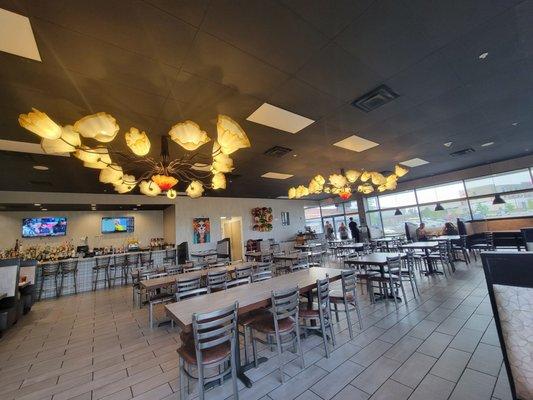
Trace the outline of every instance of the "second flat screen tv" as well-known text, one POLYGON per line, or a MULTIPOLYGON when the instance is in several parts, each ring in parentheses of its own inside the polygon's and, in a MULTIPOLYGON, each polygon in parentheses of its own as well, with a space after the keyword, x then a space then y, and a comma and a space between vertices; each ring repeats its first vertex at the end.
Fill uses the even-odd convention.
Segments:
POLYGON ((134 232, 134 217, 103 217, 101 224, 101 232, 105 234, 108 233, 130 233, 134 232))

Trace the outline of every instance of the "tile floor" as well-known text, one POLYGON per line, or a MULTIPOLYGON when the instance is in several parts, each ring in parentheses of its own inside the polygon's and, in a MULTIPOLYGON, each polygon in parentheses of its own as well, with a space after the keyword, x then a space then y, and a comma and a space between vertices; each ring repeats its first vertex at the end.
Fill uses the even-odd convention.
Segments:
MULTIPOLYGON (((248 373, 255 385, 249 390, 240 384, 240 399, 287 400, 332 400, 385 399, 402 400, 453 399, 508 400, 511 396, 488 298, 481 266, 459 264, 453 277, 419 277, 421 296, 415 300, 408 290, 408 302, 396 311, 393 303, 385 302, 370 305, 366 296, 359 294, 364 320, 363 331, 355 327, 355 338, 350 340, 345 322, 337 324, 337 344, 329 359, 324 358, 324 349, 320 338, 312 336, 303 341, 306 369, 301 371, 297 357, 291 353, 284 354, 286 381, 282 386, 277 368, 277 356, 264 347, 262 351, 270 360, 248 373)), ((180 344, 178 332, 166 326, 150 330, 147 325, 147 310, 132 308, 130 288, 117 288, 41 302, 35 305, 31 313, 0 340, 0 399, 50 400, 83 399, 179 399, 176 347, 180 344)), ((231 385, 227 383, 208 392, 207 399, 224 399, 232 396, 231 385)))

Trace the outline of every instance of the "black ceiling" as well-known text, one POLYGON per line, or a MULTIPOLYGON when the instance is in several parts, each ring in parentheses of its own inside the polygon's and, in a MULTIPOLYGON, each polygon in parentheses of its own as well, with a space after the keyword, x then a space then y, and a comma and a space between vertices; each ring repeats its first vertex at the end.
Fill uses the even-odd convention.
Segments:
MULTIPOLYGON (((307 182, 314 175, 351 167, 386 170, 396 162, 420 156, 431 164, 413 169, 407 180, 526 154, 532 142, 533 111, 533 2, 505 0, 457 0, 453 1, 401 0, 294 0, 278 1, 256 0, 237 1, 97 0, 85 1, 59 0, 0 0, 0 7, 29 16, 43 63, 0 52, 0 139, 37 142, 37 138, 17 125, 17 116, 35 106, 63 124, 72 123, 84 115, 103 110, 115 116, 123 132, 131 126, 146 130, 152 138, 166 133, 174 123, 191 118, 214 136, 216 114, 229 114, 241 124, 251 138, 252 148, 235 153, 236 173, 228 189, 216 195, 247 197, 274 197, 286 194, 287 187, 307 182), (265 101, 318 121, 294 135, 246 121, 246 117, 265 101), (352 107, 350 102, 383 83, 401 96, 369 114, 352 107), (381 145, 360 154, 331 146, 352 133, 377 142, 381 145), (280 159, 263 156, 264 151, 277 144, 294 150, 280 159), (294 178, 280 182, 259 177, 267 171, 295 174, 294 178), (477 151, 464 157, 450 158, 449 152, 472 146, 477 151), (490 147, 479 147, 490 140, 497 144, 490 147), (442 145, 451 140, 454 145, 448 149, 442 145), (486 60, 478 56, 488 51, 486 60)), ((76 159, 0 152, 0 187, 5 190, 103 192, 110 187, 98 183, 96 171, 84 169, 76 159), (46 173, 31 169, 37 163, 51 167, 46 173)), ((158 155, 157 140, 152 153, 158 155)))

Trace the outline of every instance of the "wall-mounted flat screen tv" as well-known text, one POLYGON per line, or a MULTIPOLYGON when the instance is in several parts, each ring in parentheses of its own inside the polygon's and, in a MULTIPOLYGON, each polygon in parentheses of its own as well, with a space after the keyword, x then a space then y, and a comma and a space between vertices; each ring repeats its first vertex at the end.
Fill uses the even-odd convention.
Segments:
POLYGON ((67 217, 41 217, 39 218, 24 218, 22 222, 22 237, 27 238, 40 237, 44 237, 65 236, 67 228, 67 217))
POLYGON ((130 233, 134 232, 134 217, 103 217, 101 224, 101 232, 105 234, 106 233, 130 233))

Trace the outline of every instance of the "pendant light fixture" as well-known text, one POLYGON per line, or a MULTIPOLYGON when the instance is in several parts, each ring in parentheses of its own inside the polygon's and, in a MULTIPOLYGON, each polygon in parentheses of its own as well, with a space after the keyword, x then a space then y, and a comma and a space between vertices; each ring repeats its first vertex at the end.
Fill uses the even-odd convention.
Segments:
POLYGON ((394 215, 397 216, 403 215, 402 214, 402 213, 400 209, 398 208, 396 208, 394 215))
POLYGON ((444 207, 439 203, 437 203, 434 209, 434 211, 444 211, 444 207))
POLYGON ((500 194, 496 194, 493 200, 492 204, 494 205, 505 204, 506 202, 501 196, 500 194))

